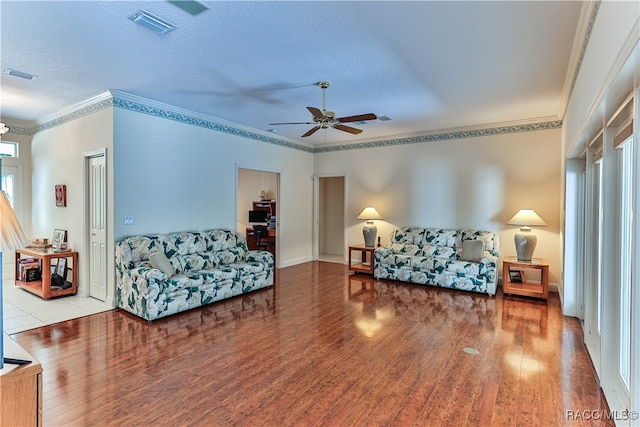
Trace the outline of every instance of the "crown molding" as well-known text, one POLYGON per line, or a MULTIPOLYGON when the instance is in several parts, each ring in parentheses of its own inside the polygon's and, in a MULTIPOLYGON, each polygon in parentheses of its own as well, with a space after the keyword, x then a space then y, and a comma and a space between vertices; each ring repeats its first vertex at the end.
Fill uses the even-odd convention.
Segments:
POLYGON ((563 122, 555 116, 461 128, 438 130, 432 132, 398 136, 398 138, 363 141, 355 143, 338 143, 334 145, 318 147, 302 144, 289 138, 275 138, 268 133, 195 112, 116 90, 111 90, 80 102, 44 118, 33 128, 10 127, 9 133, 31 135, 83 117, 108 108, 119 108, 221 132, 283 147, 307 152, 311 154, 422 143, 536 131, 561 128, 563 122))
POLYGON ((82 101, 57 112, 38 121, 38 125, 33 129, 34 133, 49 129, 89 115, 102 110, 112 107, 113 105, 111 94, 108 91, 103 93, 82 101))
POLYGON ((582 8, 574 40, 572 52, 570 58, 564 87, 559 108, 559 116, 563 118, 572 95, 575 86, 595 23, 602 0, 595 0, 584 4, 582 8))

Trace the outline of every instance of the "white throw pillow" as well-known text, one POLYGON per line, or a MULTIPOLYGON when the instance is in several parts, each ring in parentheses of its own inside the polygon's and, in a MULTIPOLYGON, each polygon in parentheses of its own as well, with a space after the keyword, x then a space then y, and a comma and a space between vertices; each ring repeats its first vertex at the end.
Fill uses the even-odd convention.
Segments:
POLYGON ((158 269, 162 271, 166 274, 168 278, 172 277, 174 274, 173 266, 171 264, 169 260, 163 252, 155 252, 149 256, 150 265, 154 268, 158 269))
POLYGON ((459 258, 464 261, 479 262, 483 258, 484 254, 484 243, 479 240, 464 240, 462 243, 462 252, 459 258))

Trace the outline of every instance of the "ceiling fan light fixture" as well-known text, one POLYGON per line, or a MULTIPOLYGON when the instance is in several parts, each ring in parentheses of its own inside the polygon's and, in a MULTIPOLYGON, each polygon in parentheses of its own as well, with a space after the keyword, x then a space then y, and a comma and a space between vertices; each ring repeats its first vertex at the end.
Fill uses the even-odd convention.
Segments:
POLYGON ((159 34, 165 34, 176 29, 178 27, 173 24, 142 9, 128 17, 129 19, 159 34))
POLYGON ((329 81, 320 81, 315 84, 322 89, 323 98, 322 109, 314 107, 306 106, 307 110, 312 114, 312 122, 289 122, 271 123, 270 125, 312 124, 316 125, 302 135, 303 138, 312 135, 320 129, 332 128, 355 135, 362 133, 363 130, 342 124, 345 123, 359 123, 363 124, 368 120, 377 120, 376 114, 372 113, 363 114, 351 116, 337 117, 336 113, 326 109, 326 89, 331 86, 329 81))

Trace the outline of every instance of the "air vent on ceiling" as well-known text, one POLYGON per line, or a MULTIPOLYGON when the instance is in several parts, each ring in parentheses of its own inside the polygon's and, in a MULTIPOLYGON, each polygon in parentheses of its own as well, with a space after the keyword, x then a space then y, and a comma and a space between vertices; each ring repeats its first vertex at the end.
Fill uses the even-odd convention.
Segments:
POLYGON ((24 72, 23 72, 9 68, 5 69, 4 73, 12 76, 19 77, 25 79, 32 80, 37 79, 37 76, 24 72))
POLYGON ((209 9, 209 6, 198 0, 167 0, 171 3, 192 15, 195 16, 209 9))
POLYGON ((378 120, 383 121, 387 121, 391 120, 391 118, 385 115, 383 116, 378 116, 378 120))
POLYGON ((144 10, 140 9, 140 10, 128 18, 145 27, 150 29, 159 34, 164 34, 177 28, 175 25, 144 10))

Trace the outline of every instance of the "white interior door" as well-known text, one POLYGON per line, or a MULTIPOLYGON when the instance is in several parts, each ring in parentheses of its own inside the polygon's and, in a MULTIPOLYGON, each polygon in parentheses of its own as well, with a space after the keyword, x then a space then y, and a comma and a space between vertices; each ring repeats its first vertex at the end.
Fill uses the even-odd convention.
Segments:
POLYGON ((93 157, 89 157, 89 207, 90 247, 89 251, 90 261, 89 270, 90 296, 102 301, 106 301, 107 291, 107 270, 106 265, 107 261, 106 244, 106 179, 105 156, 103 155, 93 157))

